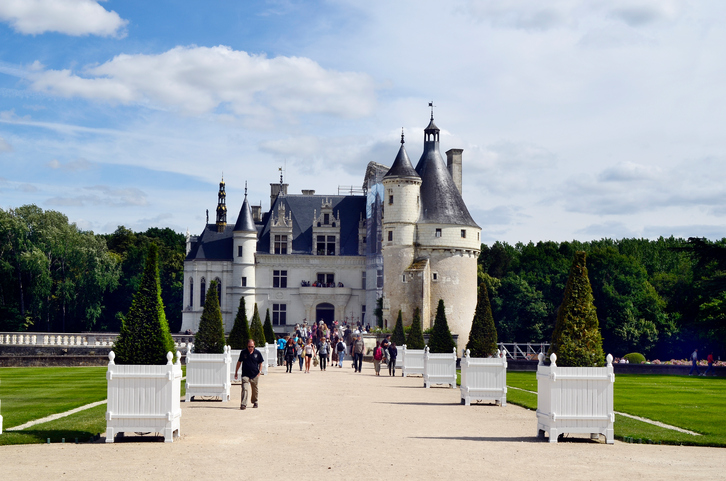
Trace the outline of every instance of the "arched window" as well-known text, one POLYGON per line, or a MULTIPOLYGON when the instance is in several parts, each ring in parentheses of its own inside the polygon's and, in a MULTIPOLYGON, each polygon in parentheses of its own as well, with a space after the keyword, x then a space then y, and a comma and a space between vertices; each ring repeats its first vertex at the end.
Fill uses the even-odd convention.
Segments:
POLYGON ((215 279, 217 290, 218 301, 221 309, 222 301, 222 284, 221 279, 217 277, 215 279))
POLYGON ((200 283, 200 307, 203 307, 205 303, 206 297, 206 281, 204 277, 202 277, 200 283))
POLYGON ((193 279, 191 276, 189 279, 189 301, 188 305, 192 307, 193 307, 194 303, 193 301, 194 297, 193 292, 194 294, 193 279))

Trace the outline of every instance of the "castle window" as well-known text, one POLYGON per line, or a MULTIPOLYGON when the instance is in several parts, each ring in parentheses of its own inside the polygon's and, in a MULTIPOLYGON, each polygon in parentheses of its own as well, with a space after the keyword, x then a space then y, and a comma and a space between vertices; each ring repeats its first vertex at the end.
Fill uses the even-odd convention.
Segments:
POLYGON ((477 241, 481 240, 480 239, 480 233, 477 233, 477 241))
POLYGON ((273 288, 287 288, 287 270, 273 270, 273 288))
POLYGON ((420 196, 417 196, 417 198, 416 205, 418 206, 420 202, 420 196))
POLYGON ((388 231, 388 240, 389 242, 393 241, 393 233, 392 231, 388 231))
POLYGON ((194 297, 193 278, 190 277, 189 280, 189 306, 193 306, 194 305, 193 301, 194 297))
POLYGON ((287 255, 287 243, 288 235, 274 235, 274 254, 280 254, 287 255))
POLYGON ((318 273, 316 275, 318 287, 335 287, 335 277, 334 273, 318 273))
POLYGON ((273 314, 272 321, 273 325, 286 325, 286 304, 273 304, 273 314))
POLYGON ((407 279, 406 274, 403 274, 402 277, 402 283, 407 283, 407 279))
POLYGON ((324 218, 323 223, 326 225, 330 224, 329 223, 329 214, 325 213, 327 214, 324 214, 324 218))
POLYGON ((241 287, 246 287, 247 285, 247 278, 245 277, 241 277, 241 287))
POLYGON ((382 269, 378 269, 377 272, 377 277, 376 282, 377 288, 382 288, 383 286, 383 271, 382 269))
POLYGON ((438 281, 438 274, 439 273, 435 272, 433 273, 432 274, 432 280, 434 281, 438 281))
POLYGON ((327 255, 335 255, 335 236, 327 236, 327 255))
POLYGON ((242 257, 243 255, 243 246, 238 246, 238 251, 237 255, 238 257, 242 257))
POLYGON ((366 270, 362 271, 362 278, 361 276, 362 284, 362 289, 366 289, 366 270))
POLYGON ((466 238, 466 231, 467 230, 463 229, 461 231, 461 238, 466 238))
POLYGON ((442 235, 442 229, 440 228, 436 228, 435 233, 435 237, 440 238, 442 235))
POLYGON ((203 307, 205 303, 206 297, 206 282, 205 278, 202 278, 200 284, 200 307, 203 307))
POLYGON ((361 324, 364 325, 365 325, 366 306, 367 305, 362 305, 361 310, 362 310, 361 317, 361 324))
POLYGON ((394 195, 393 197, 393 195, 389 195, 389 205, 392 204, 393 204, 394 195))

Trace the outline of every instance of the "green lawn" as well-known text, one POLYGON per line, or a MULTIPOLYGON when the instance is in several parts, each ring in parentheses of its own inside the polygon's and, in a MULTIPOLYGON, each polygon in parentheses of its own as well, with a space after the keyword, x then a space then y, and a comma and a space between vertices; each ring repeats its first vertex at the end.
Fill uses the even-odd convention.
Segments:
MULTIPOLYGON (((700 433, 703 436, 695 436, 659 427, 616 414, 615 430, 616 438, 643 442, 719 446, 726 446, 726 418, 723 413, 726 412, 726 379, 681 376, 620 374, 616 376, 614 391, 615 410, 621 412, 647 418, 700 433)), ((507 372, 507 386, 537 392, 535 372, 507 372)), ((507 392, 507 401, 535 411, 537 403, 537 395, 511 388, 507 392)))

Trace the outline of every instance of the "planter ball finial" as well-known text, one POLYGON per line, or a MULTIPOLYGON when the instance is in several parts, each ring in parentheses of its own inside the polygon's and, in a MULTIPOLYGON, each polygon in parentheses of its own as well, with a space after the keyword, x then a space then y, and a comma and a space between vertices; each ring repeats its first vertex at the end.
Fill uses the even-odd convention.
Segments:
POLYGON ((538 359, 539 363, 537 364, 541 365, 543 364, 545 356, 544 353, 540 352, 538 355, 538 359))
POLYGON ((115 353, 111 350, 108 355, 109 361, 109 363, 114 363, 115 355, 115 353))
POLYGON ((170 350, 166 355, 167 361, 168 361, 167 364, 172 364, 173 355, 170 350))
POLYGON ((553 353, 550 355, 550 359, 551 363, 553 366, 556 365, 556 361, 557 357, 555 353, 553 353))
POLYGON ((607 366, 611 366, 612 365, 613 357, 611 354, 608 354, 606 358, 607 364, 607 366))

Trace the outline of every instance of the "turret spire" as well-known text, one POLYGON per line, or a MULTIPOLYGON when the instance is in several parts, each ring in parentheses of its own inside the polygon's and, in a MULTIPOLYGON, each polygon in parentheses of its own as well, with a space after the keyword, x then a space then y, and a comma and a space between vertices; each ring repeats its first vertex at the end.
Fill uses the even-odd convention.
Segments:
POLYGON ((404 130, 402 126, 401 135, 401 142, 399 143, 403 144, 405 143, 404 138, 404 130))
POLYGON ((219 184, 218 203, 216 211, 217 213, 216 223, 217 227, 217 232, 224 232, 227 222, 226 221, 227 210, 226 205, 226 200, 225 183, 223 179, 223 173, 222 175, 222 179, 219 184))

